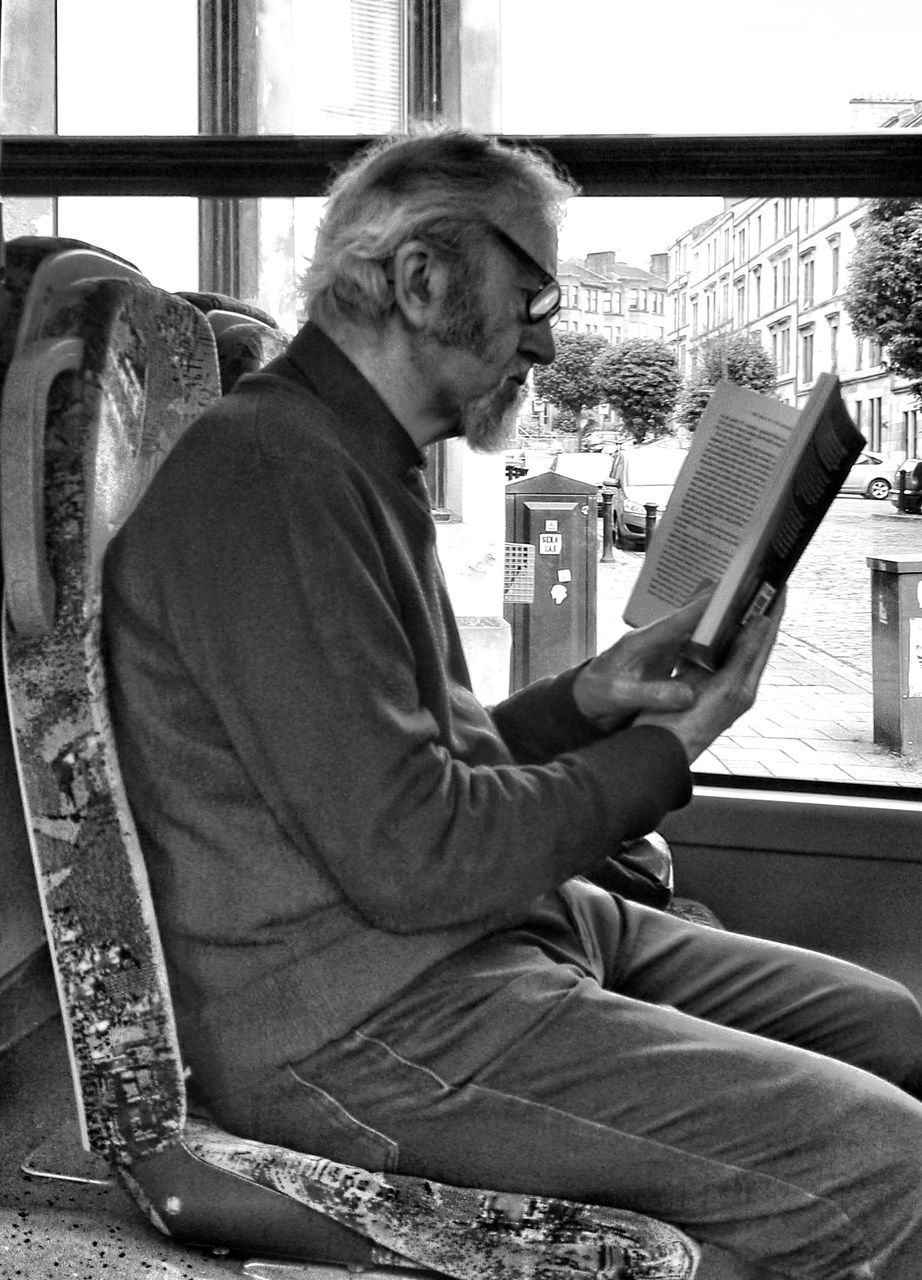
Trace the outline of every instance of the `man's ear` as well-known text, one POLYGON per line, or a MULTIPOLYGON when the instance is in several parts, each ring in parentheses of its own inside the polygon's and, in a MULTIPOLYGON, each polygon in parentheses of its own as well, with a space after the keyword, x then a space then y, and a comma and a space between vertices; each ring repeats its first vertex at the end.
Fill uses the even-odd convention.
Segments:
POLYGON ((445 265, 438 257, 430 245, 419 239, 403 243, 394 255, 394 280, 395 302, 408 324, 415 329, 425 328, 434 308, 440 306, 447 286, 448 271, 445 265))

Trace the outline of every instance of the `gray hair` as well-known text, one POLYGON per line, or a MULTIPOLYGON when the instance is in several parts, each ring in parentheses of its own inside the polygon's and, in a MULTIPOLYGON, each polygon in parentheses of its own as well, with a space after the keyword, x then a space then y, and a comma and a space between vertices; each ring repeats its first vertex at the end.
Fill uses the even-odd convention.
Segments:
POLYGON ((549 227, 561 224, 566 200, 576 193, 576 187, 544 152, 461 130, 438 130, 406 137, 384 139, 360 153, 333 182, 319 227, 314 256, 303 279, 305 301, 312 317, 379 324, 393 307, 393 291, 384 266, 402 244, 413 238, 424 238, 452 259, 463 261, 487 224, 525 209, 542 211, 549 227))

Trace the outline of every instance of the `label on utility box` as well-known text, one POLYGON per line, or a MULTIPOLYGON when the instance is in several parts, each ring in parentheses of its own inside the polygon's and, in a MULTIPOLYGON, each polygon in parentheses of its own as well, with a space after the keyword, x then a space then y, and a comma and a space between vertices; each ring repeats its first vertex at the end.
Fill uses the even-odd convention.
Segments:
POLYGON ((562 535, 558 533, 543 533, 539 535, 539 554, 544 555, 560 555, 562 550, 562 535))

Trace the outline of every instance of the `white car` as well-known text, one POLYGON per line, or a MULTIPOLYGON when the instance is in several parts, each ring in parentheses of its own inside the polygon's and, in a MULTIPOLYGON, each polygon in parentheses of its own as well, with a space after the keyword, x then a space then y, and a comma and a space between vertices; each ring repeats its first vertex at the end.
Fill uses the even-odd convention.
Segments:
POLYGON ((841 488, 840 493, 856 493, 870 499, 885 500, 896 486, 896 478, 897 468, 878 453, 863 451, 851 468, 841 488))
POLYGON ((673 442, 664 441, 631 448, 615 455, 612 477, 613 488, 612 517, 613 536, 616 544, 626 548, 644 546, 648 503, 656 506, 656 520, 662 515, 672 491, 679 472, 689 451, 673 442))

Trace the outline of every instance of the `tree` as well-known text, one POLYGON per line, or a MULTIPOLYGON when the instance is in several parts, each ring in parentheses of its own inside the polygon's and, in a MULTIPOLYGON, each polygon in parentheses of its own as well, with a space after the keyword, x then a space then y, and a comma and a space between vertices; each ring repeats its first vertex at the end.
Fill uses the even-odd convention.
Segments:
POLYGON ((668 420, 675 406, 681 380, 674 351, 666 342, 653 339, 637 338, 627 340, 597 356, 596 372, 604 398, 620 413, 625 427, 638 443, 665 433, 668 420))
POLYGON ((693 432, 718 381, 722 379, 762 393, 773 393, 777 380, 777 369, 774 359, 765 349, 756 335, 744 332, 712 339, 701 347, 696 368, 685 384, 679 397, 676 420, 680 425, 693 432))
POLYGON ((610 344, 598 334, 565 333, 555 337, 557 352, 553 364, 534 368, 533 378, 535 393, 564 412, 565 422, 560 425, 578 434, 578 447, 581 447, 585 428, 581 418, 584 410, 594 408, 605 400, 605 396, 600 388, 594 368, 595 362, 599 355, 610 349, 610 344))
POLYGON ((845 297, 845 305, 857 336, 877 339, 886 350, 888 362, 895 371, 914 381, 916 396, 922 400, 922 200, 898 199, 882 199, 869 202, 858 237, 850 268, 850 281, 845 297))

